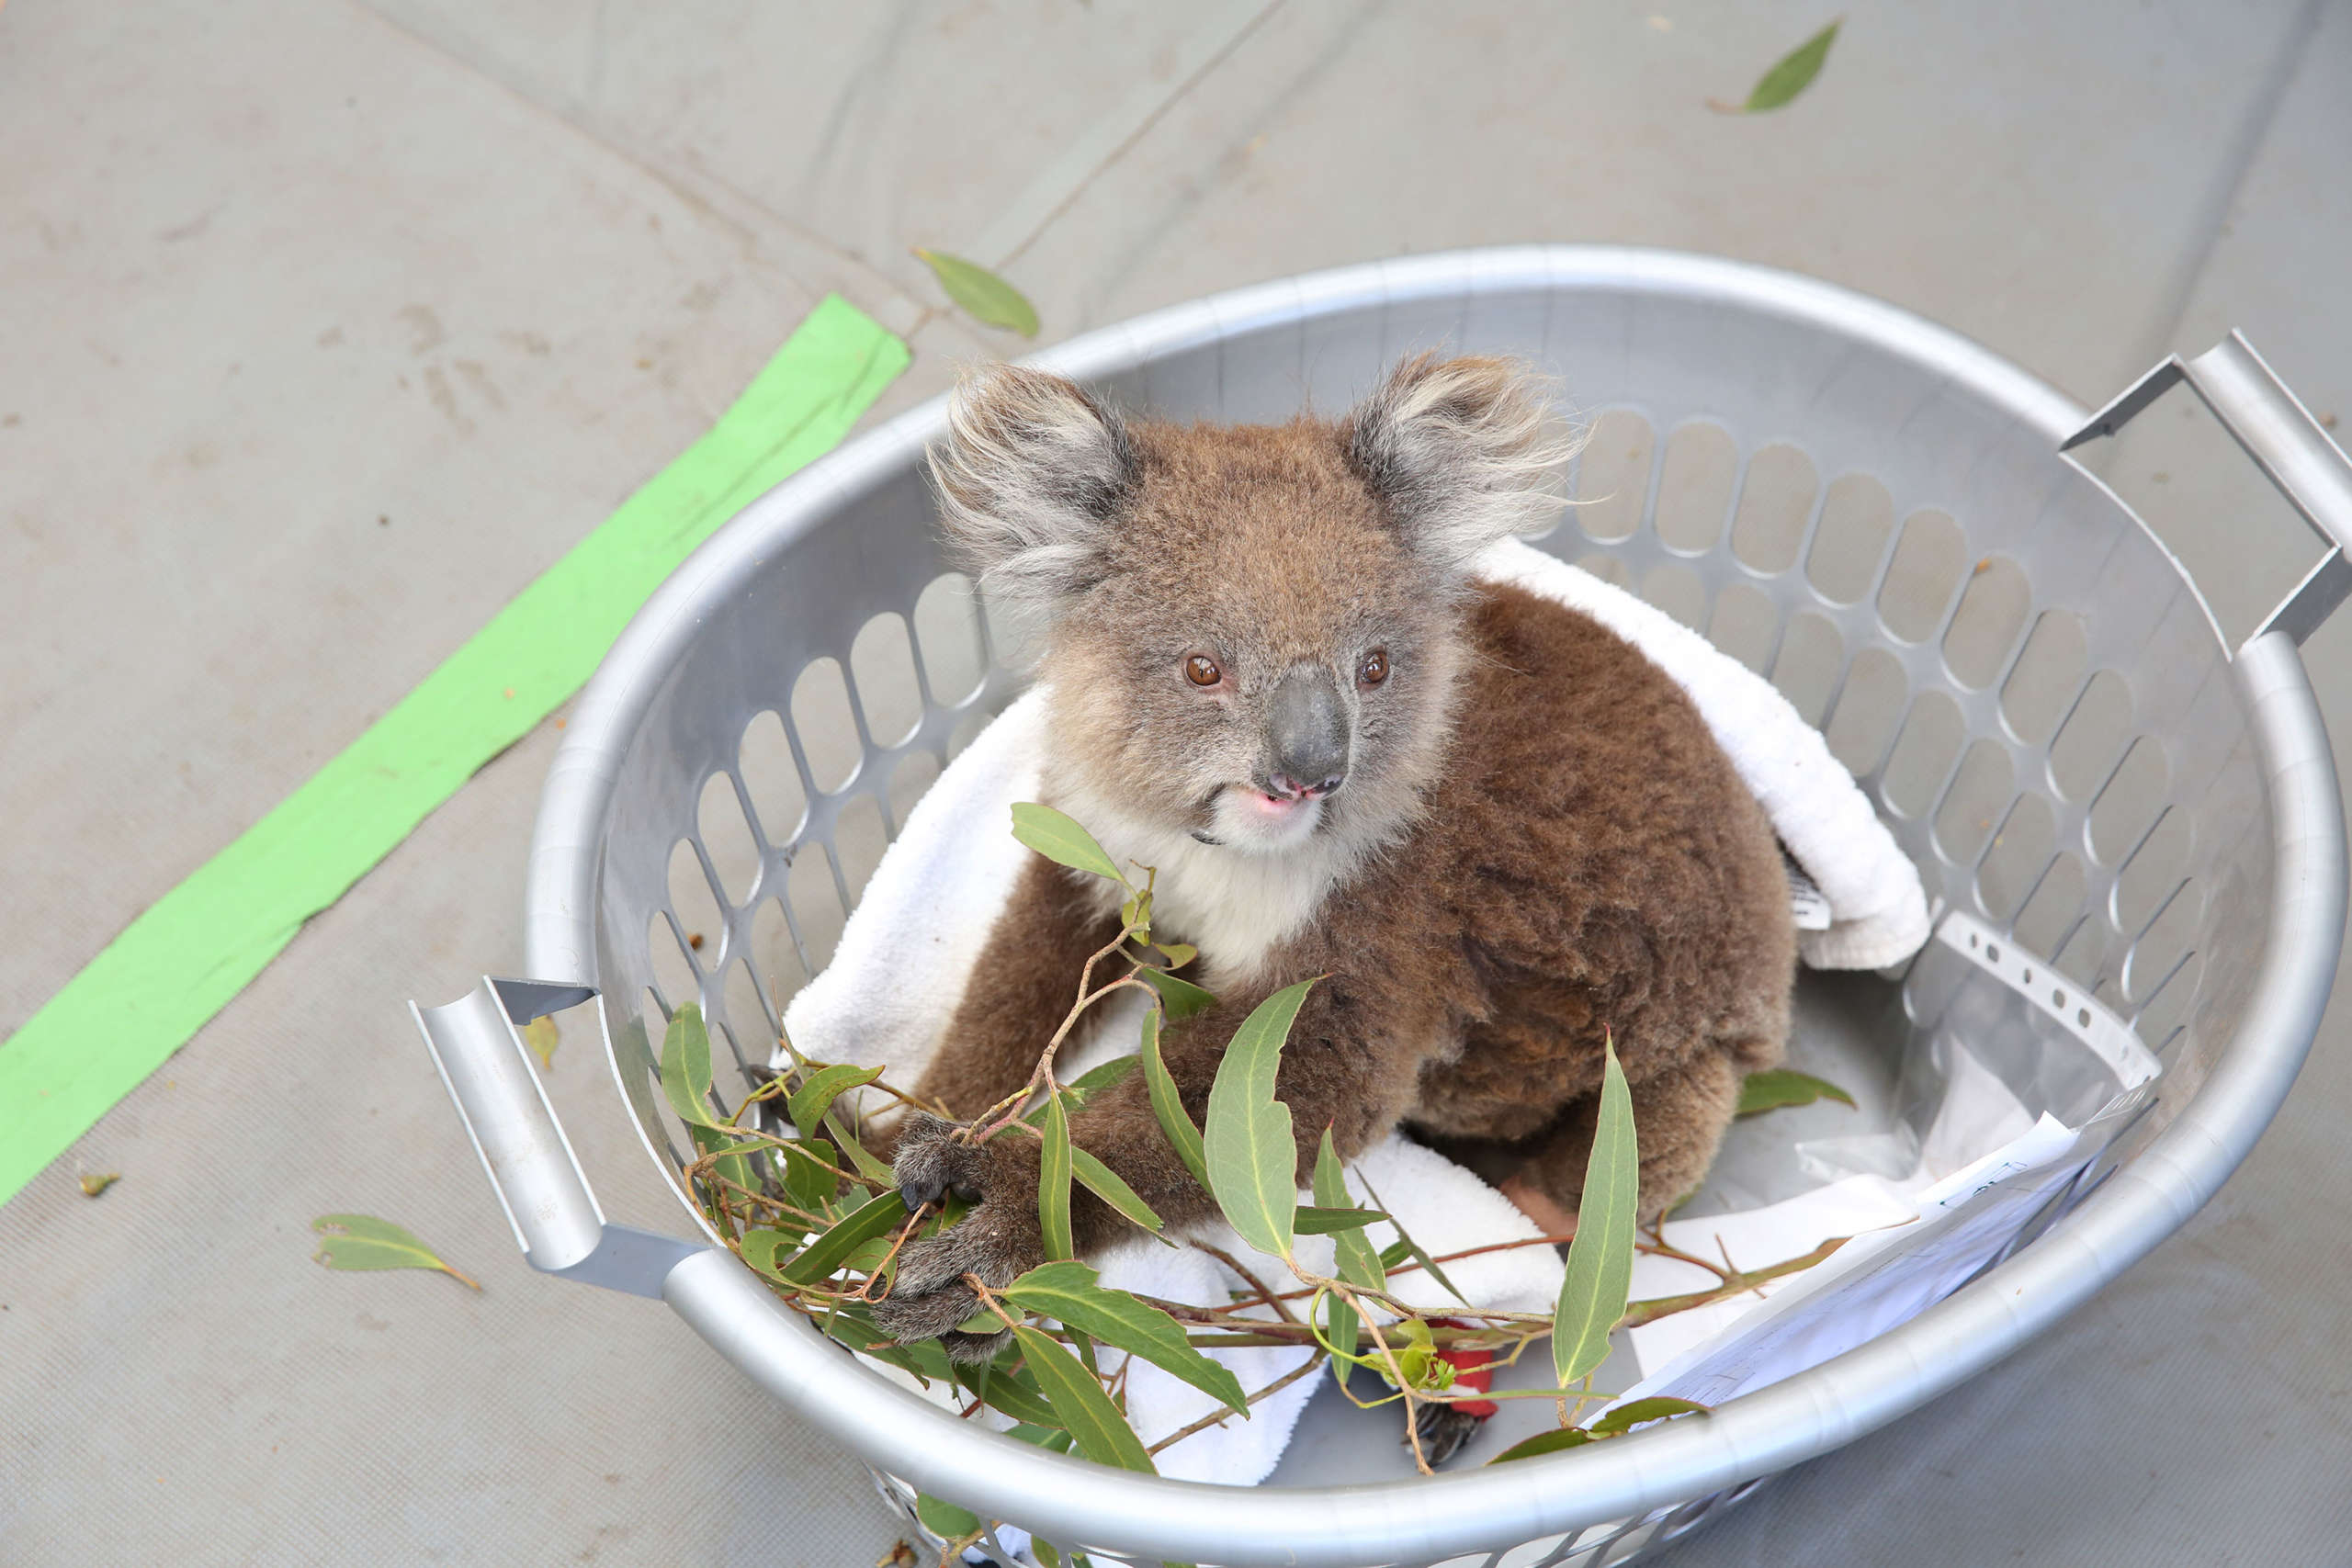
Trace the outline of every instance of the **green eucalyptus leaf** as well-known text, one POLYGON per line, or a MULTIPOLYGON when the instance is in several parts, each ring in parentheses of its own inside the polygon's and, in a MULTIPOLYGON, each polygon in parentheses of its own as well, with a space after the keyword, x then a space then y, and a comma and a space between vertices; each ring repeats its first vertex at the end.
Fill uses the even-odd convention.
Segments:
POLYGON ((322 1238, 313 1258, 330 1269, 365 1271, 401 1269, 419 1269, 442 1272, 479 1292, 479 1283, 447 1263, 413 1234, 394 1223, 373 1216, 353 1213, 329 1213, 314 1217, 311 1228, 322 1238))
POLYGON ((785 1167, 784 1180, 787 1195, 797 1207, 815 1213, 838 1192, 841 1179, 831 1168, 839 1156, 833 1145, 821 1138, 785 1143, 779 1150, 785 1167))
POLYGON ((1551 1338, 1556 1379, 1563 1387, 1587 1376, 1609 1356, 1611 1330, 1623 1314, 1630 1291, 1638 1193, 1638 1157, 1629 1088, 1611 1042, 1605 1042, 1603 1083, 1574 1237, 1569 1248, 1551 1338))
POLYGON ((1487 1462, 1497 1464, 1529 1459, 1585 1444, 1593 1440, 1591 1434, 1575 1427, 1562 1427, 1522 1440, 1487 1462))
POLYGON ((879 1194, 833 1224, 781 1270, 783 1278, 797 1285, 813 1285, 833 1275, 865 1242, 884 1235, 909 1217, 899 1195, 894 1190, 879 1194))
POLYGON ((1072 1172, 1076 1179, 1134 1224, 1155 1235, 1160 1235, 1164 1224, 1155 1211, 1122 1179, 1096 1156, 1081 1147, 1071 1146, 1072 1172))
POLYGON ((1210 1188, 1229 1225, 1253 1247, 1273 1256, 1288 1258, 1294 1241, 1297 1153, 1291 1111, 1275 1096, 1281 1056, 1289 1031, 1314 981, 1305 981, 1281 989, 1256 1007, 1236 1032, 1220 1062, 1208 1100, 1203 1141, 1210 1188))
POLYGON ((1100 1286, 1096 1270, 1080 1261, 1064 1260, 1043 1264, 1017 1279, 1001 1293, 1012 1303, 1147 1360, 1246 1415, 1247 1399, 1235 1373, 1190 1345, 1184 1329, 1170 1315, 1125 1292, 1100 1286))
POLYGON ((779 1258, 789 1256, 797 1245, 797 1237, 773 1229, 748 1229, 741 1235, 739 1244, 741 1254, 745 1263, 756 1271, 774 1279, 781 1279, 779 1258))
MULTIPOLYGON (((1319 1142, 1312 1189, 1317 1205, 1298 1211, 1297 1228, 1303 1233, 1317 1234, 1326 1216, 1345 1220, 1387 1217, 1376 1211, 1353 1208, 1329 1129, 1327 1125, 1319 1142)), ((1385 1287, 1385 1270, 1362 1230, 1334 1224, 1329 1228, 1338 1235, 1334 1245, 1339 1277, 1359 1289, 1379 1291, 1385 1287)))
POLYGON ((915 1506, 917 1517, 924 1527, 942 1538, 953 1540, 975 1534, 982 1529, 980 1518, 969 1510, 927 1494, 918 1492, 915 1506))
POLYGON ((1706 1416, 1711 1413, 1708 1406, 1689 1400, 1668 1396, 1653 1396, 1633 1402, 1608 1412, 1593 1423, 1589 1429, 1594 1437, 1606 1437, 1623 1433, 1642 1423, 1684 1415, 1706 1416))
POLYGON ((948 297, 961 309, 985 325, 1013 331, 1023 337, 1035 338, 1040 325, 1035 308, 1023 295, 992 271, 975 263, 949 254, 916 247, 912 253, 930 266, 948 297))
POLYGON ((1148 1099, 1165 1136, 1196 1180, 1207 1188, 1208 1179, 1201 1133, 1190 1118, 1159 1049, 1160 1014, 1157 1009, 1146 1013, 1142 1027, 1142 1043, 1138 1057, 1144 1070, 1148 1099))
MULTIPOLYGON (((957 1363, 953 1366, 954 1380, 988 1405, 1020 1423, 1040 1427, 1054 1427, 1059 1421, 1031 1374, 1012 1370, 1009 1365, 1017 1352, 1010 1347, 995 1363, 977 1367, 957 1363)), ((991 1316, 986 1332, 993 1332, 1002 1325, 991 1316)))
POLYGON ((716 1127, 720 1123, 711 1106, 712 1075, 710 1043, 699 1005, 690 1002, 680 1007, 670 1020, 663 1041, 660 1074, 664 1093, 673 1111, 689 1124, 716 1127))
POLYGON ((1747 100, 1739 107, 1740 112, 1758 113, 1779 109, 1792 101, 1811 85, 1825 63, 1842 24, 1842 18, 1827 25, 1770 67, 1757 82, 1747 100))
POLYGON ((1746 1076, 1736 1114, 1743 1117, 1780 1108, 1811 1103, 1825 1099, 1833 1100, 1853 1108, 1856 1103, 1850 1094, 1826 1080, 1790 1069, 1769 1069, 1746 1076))
POLYGON ((1158 1473, 1145 1448, 1093 1373, 1065 1348, 1034 1326, 1023 1324, 1012 1330, 1026 1362, 1045 1397, 1083 1456, 1098 1463, 1148 1473, 1158 1473))
POLYGON ((747 1154, 767 1146, 763 1139, 735 1139, 720 1128, 690 1123, 688 1129, 698 1156, 718 1156, 711 1166, 716 1175, 741 1190, 758 1191, 759 1188, 747 1154))
POLYGON ((1065 1086, 1066 1092, 1078 1096, 1080 1102, 1114 1086, 1136 1070, 1140 1065, 1139 1057, 1131 1055, 1114 1058, 1094 1067, 1065 1086))
POLYGON ((895 1189, 896 1178, 892 1168, 871 1154, 855 1136, 837 1107, 828 1113, 824 1122, 839 1152, 848 1156, 852 1168, 872 1185, 885 1189, 895 1189))
POLYGON ((1401 1227, 1399 1227, 1400 1238, 1381 1250, 1378 1258, 1385 1269, 1394 1269, 1414 1257, 1415 1247, 1409 1240, 1404 1238, 1401 1227))
POLYGON ((1147 890, 1137 892, 1122 904, 1120 912, 1123 928, 1132 931, 1132 940, 1148 942, 1152 906, 1152 894, 1147 890))
POLYGON ((884 1068, 842 1065, 827 1066, 813 1073, 790 1097, 786 1111, 792 1122, 806 1134, 813 1134, 821 1124, 826 1113, 841 1094, 881 1077, 884 1068))
POLYGON ((1162 1007, 1170 1020, 1180 1020, 1195 1015, 1212 1005, 1216 999, 1211 992, 1189 981, 1156 969, 1147 968, 1137 971, 1137 976, 1158 994, 1162 1007))
POLYGON ((1070 1187, 1072 1172, 1072 1151, 1067 1117, 1058 1093, 1047 1094, 1040 1164, 1039 1211, 1045 1249, 1048 1259, 1070 1258, 1075 1253, 1070 1214, 1070 1187))
POLYGON ((1124 883, 1125 879, 1113 860, 1090 833, 1071 818, 1051 807, 1034 803, 1015 803, 1012 807, 1014 837, 1030 849, 1060 864, 1124 883))
POLYGON ((1350 1366, 1363 1364, 1356 1348, 1361 1325, 1358 1314, 1351 1303, 1336 1293, 1325 1291, 1319 1298, 1325 1304, 1325 1344, 1333 1355, 1333 1371, 1344 1384, 1350 1366))
POLYGON ((1177 942, 1160 942, 1156 944, 1159 952, 1165 956, 1171 967, 1182 968, 1192 963, 1198 956, 1198 948, 1191 944, 1177 942))
POLYGON ((1295 1211, 1295 1230, 1301 1235, 1334 1234, 1358 1230, 1391 1216, 1373 1209, 1318 1205, 1302 1205, 1295 1211))

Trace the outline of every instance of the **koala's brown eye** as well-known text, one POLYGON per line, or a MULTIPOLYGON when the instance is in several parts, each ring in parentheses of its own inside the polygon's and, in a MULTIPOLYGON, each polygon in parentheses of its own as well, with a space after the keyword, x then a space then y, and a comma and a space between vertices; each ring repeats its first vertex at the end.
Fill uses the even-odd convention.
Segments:
POLYGON ((1364 657, 1359 666, 1357 679, 1360 684, 1368 687, 1380 685, 1389 675, 1389 661, 1384 650, 1374 650, 1364 657))
POLYGON ((1222 678, 1222 671, 1215 661, 1204 655, 1196 654, 1188 657, 1184 662, 1184 672, 1191 682, 1198 686, 1205 687, 1216 685, 1222 678))

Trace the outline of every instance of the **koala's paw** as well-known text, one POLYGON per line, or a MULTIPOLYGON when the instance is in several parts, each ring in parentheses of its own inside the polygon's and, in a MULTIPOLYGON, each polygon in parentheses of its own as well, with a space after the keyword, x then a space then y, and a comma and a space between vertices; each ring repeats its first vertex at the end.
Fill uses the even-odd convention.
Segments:
POLYGON ((1023 1183, 1022 1163, 999 1145, 978 1145, 949 1141, 955 1125, 926 1116, 910 1122, 899 1139, 894 1172, 910 1213, 951 1194, 978 1205, 945 1235, 911 1242, 901 1251, 888 1294, 875 1305, 876 1322, 902 1344, 937 1337, 952 1359, 974 1363, 989 1361, 1012 1338, 1008 1329, 972 1334, 956 1327, 981 1310, 978 1297, 964 1278, 971 1274, 994 1292, 1042 1260, 1034 1167, 1023 1183))
POLYGON ((1453 1404, 1431 1403, 1419 1405, 1416 1411, 1415 1430, 1427 1461, 1433 1469, 1445 1465, 1479 1429, 1486 1418, 1467 1413, 1453 1404))

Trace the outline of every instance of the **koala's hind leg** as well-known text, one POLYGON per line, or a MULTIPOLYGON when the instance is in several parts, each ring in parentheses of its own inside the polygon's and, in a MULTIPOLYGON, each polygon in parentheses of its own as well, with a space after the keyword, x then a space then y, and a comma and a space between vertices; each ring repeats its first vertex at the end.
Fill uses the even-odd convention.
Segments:
MULTIPOLYGON (((1646 1225, 1701 1184, 1736 1109, 1746 1069, 1734 1051, 1708 1050, 1688 1063, 1630 1085, 1639 1156, 1638 1220, 1646 1225)), ((1555 1222, 1572 1220, 1580 1198, 1598 1110, 1598 1095, 1582 1098, 1566 1109, 1551 1129, 1530 1147, 1521 1169, 1503 1185, 1503 1192, 1555 1234, 1567 1227, 1555 1222)))

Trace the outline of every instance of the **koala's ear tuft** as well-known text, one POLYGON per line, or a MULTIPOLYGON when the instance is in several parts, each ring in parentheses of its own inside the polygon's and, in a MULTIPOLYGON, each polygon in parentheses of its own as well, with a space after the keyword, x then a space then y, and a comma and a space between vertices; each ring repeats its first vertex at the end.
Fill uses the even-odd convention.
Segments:
POLYGON ((948 437, 928 454, 946 533, 960 563, 989 582, 1017 608, 1051 616, 1069 599, 1099 581, 1110 527, 1140 482, 1140 460, 1121 416, 1062 377, 1032 369, 995 364, 967 372, 950 398, 948 437))
POLYGON ((1341 422, 1340 433, 1350 461, 1381 502, 1391 521, 1415 550, 1447 571, 1464 572, 1479 551, 1500 538, 1541 528, 1563 505, 1563 467, 1577 446, 1576 437, 1552 412, 1548 385, 1528 367, 1507 359, 1424 355, 1398 364, 1383 385, 1341 422))

